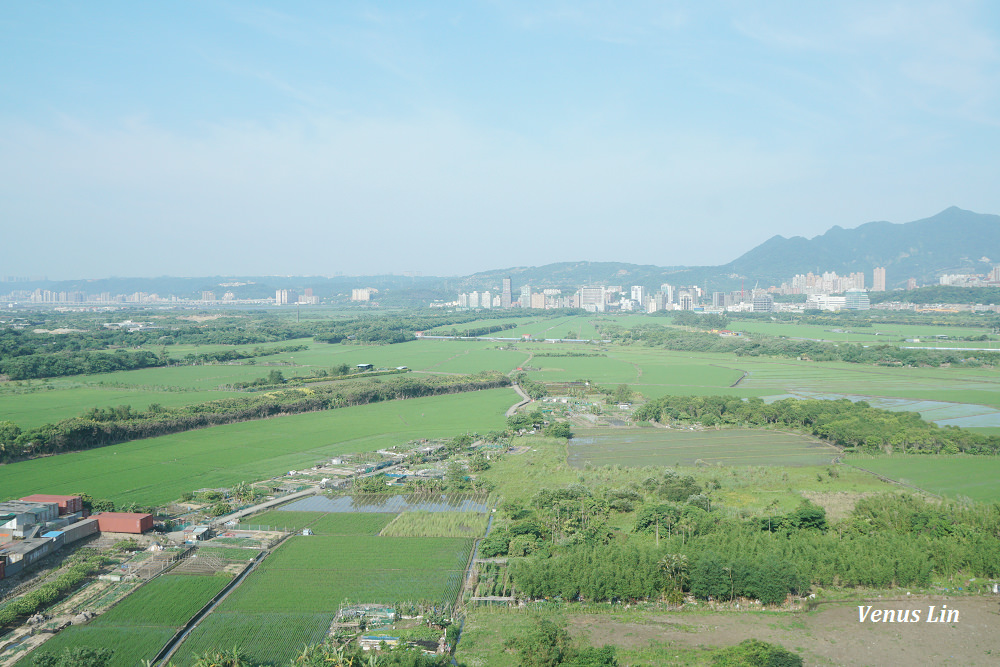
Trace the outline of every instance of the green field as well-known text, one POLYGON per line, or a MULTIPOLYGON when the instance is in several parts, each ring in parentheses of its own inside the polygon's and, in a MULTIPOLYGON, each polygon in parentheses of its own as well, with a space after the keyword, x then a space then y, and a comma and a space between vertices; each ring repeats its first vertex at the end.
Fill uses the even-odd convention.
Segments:
POLYGON ((317 536, 372 536, 377 535, 393 520, 394 515, 386 513, 318 513, 321 517, 310 526, 317 536))
POLYGON ((963 497, 978 501, 989 502, 1000 501, 1000 457, 948 455, 907 455, 881 456, 849 455, 845 462, 898 481, 916 486, 932 493, 953 498, 963 497))
POLYGON ((167 347, 171 357, 179 358, 190 352, 196 354, 212 351, 243 350, 281 345, 308 345, 308 350, 282 353, 231 363, 141 369, 137 370, 0 384, 0 418, 13 421, 23 428, 37 426, 76 416, 93 408, 130 405, 137 411, 155 403, 168 407, 190 405, 241 394, 220 388, 235 382, 249 381, 265 377, 272 370, 280 370, 286 378, 304 376, 345 363, 352 367, 359 363, 371 363, 378 367, 406 366, 419 372, 470 373, 490 369, 508 372, 528 358, 526 353, 501 350, 492 342, 415 341, 387 346, 363 346, 317 343, 307 338, 278 343, 255 345, 227 346, 216 345, 167 347))
POLYGON ((61 632, 18 664, 29 665, 37 653, 60 653, 67 647, 89 646, 111 648, 115 652, 108 667, 133 667, 143 660, 151 659, 176 632, 214 596, 226 586, 232 577, 226 575, 204 576, 172 575, 168 574, 153 580, 128 596, 121 602, 86 626, 72 626, 61 632))
POLYGON ((336 612, 314 613, 276 613, 268 612, 256 613, 221 611, 214 611, 190 634, 172 660, 172 664, 178 667, 189 667, 194 664, 198 656, 208 652, 228 649, 237 646, 251 658, 252 664, 285 665, 306 645, 320 643, 325 637, 336 612))
POLYGON ((240 644, 253 660, 283 665, 304 644, 321 640, 341 603, 345 601, 386 603, 421 601, 453 602, 458 592, 473 543, 472 539, 379 537, 370 533, 394 519, 392 514, 378 515, 330 514, 314 525, 317 535, 291 537, 279 547, 192 633, 179 650, 176 659, 177 665, 190 665, 194 656, 208 649, 240 644))
POLYGON ((96 449, 0 466, 0 487, 3 498, 12 498, 34 493, 87 493, 95 497, 151 505, 169 502, 194 489, 230 486, 235 483, 271 477, 336 454, 375 450, 421 438, 450 437, 468 431, 490 431, 503 426, 505 410, 518 399, 510 389, 491 390, 389 402, 213 427, 96 449))
POLYGON ((145 410, 152 404, 157 403, 165 407, 177 407, 195 404, 238 395, 232 392, 212 391, 167 391, 135 387, 127 388, 113 386, 87 385, 61 389, 55 388, 22 393, 8 392, 0 393, 0 413, 3 419, 13 421, 23 428, 35 427, 79 415, 95 407, 112 407, 129 404, 134 410, 145 410))
POLYGON ((694 431, 676 429, 640 428, 636 429, 580 429, 568 443, 568 461, 573 467, 620 465, 633 467, 654 466, 691 466, 700 461, 710 465, 741 466, 803 466, 829 464, 839 451, 808 437, 788 433, 763 430, 716 430, 694 431))

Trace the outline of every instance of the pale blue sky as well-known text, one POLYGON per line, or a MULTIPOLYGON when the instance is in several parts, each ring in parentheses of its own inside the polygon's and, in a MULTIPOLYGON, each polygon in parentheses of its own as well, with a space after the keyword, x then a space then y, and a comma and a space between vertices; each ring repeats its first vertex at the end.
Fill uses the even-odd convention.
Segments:
POLYGON ((0 274, 63 278, 117 275, 464 273, 500 267, 580 260, 692 265, 725 263, 775 234, 815 236, 835 224, 850 228, 871 220, 912 221, 952 206, 1000 214, 1000 15, 991 2, 692 3, 510 2, 212 2, 6 3, 0 15, 0 274))

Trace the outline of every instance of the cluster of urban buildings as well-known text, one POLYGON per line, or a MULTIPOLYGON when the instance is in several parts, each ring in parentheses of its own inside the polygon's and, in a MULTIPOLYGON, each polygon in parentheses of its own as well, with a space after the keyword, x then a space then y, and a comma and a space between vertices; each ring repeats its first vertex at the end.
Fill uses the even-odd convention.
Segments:
POLYGON ((271 299, 238 299, 231 290, 220 295, 213 291, 203 291, 199 298, 179 297, 175 295, 165 296, 156 293, 136 292, 129 294, 114 294, 107 292, 91 294, 81 291, 55 291, 39 288, 34 290, 14 290, 7 294, 0 295, 0 302, 11 304, 47 305, 58 307, 113 307, 143 305, 190 305, 197 306, 226 304, 230 305, 249 304, 258 305, 270 303, 271 299))
MULTIPOLYGON (((743 290, 728 292, 709 292, 698 286, 675 286, 664 283, 655 291, 640 285, 626 287, 618 285, 582 286, 571 294, 564 294, 558 289, 545 289, 538 292, 532 290, 530 285, 520 286, 519 291, 513 292, 510 278, 504 278, 499 293, 473 291, 459 295, 456 301, 439 305, 464 309, 523 308, 543 309, 578 308, 591 312, 652 312, 675 310, 710 312, 740 311, 747 312, 773 312, 786 306, 802 310, 802 304, 776 304, 773 295, 776 288, 743 290)), ((840 297, 818 293, 807 307, 825 309, 849 308, 863 310, 869 307, 867 292, 863 289, 850 288, 840 297)))
POLYGON ((24 568, 65 546, 99 532, 140 534, 153 529, 153 515, 138 513, 103 512, 88 518, 81 496, 36 494, 16 500, 0 502, 0 579, 17 574, 24 568))
MULTIPOLYGON (((521 285, 517 292, 513 291, 510 278, 504 278, 499 292, 475 291, 459 294, 455 302, 434 305, 464 309, 523 308, 543 309, 579 308, 592 312, 627 311, 648 313, 669 310, 689 310, 703 312, 768 312, 811 309, 828 310, 868 310, 871 306, 864 273, 856 272, 842 277, 835 272, 811 273, 797 275, 779 287, 757 288, 727 292, 710 292, 698 286, 678 287, 664 283, 656 291, 644 286, 582 286, 569 295, 558 289, 532 290, 530 285, 521 285), (775 303, 774 295, 807 294, 806 303, 775 303)), ((877 266, 874 270, 871 292, 886 291, 886 268, 877 266)), ((999 266, 986 279, 1000 278, 999 266)), ((917 288, 916 279, 908 280, 908 290, 917 288)), ((962 275, 948 278, 967 278, 962 275)))
POLYGON ((318 305, 320 302, 320 297, 314 293, 312 288, 305 288, 303 294, 299 295, 296 291, 287 289, 277 289, 274 301, 275 305, 288 305, 292 304, 307 305, 318 305))
POLYGON ((939 285, 966 287, 995 287, 1000 286, 1000 265, 996 265, 988 274, 947 274, 939 277, 939 285))

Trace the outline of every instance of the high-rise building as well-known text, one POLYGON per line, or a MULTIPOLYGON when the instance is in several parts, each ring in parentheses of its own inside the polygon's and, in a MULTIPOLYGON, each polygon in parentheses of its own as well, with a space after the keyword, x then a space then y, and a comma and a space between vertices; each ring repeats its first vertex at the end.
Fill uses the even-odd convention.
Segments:
POLYGON ((665 283, 660 285, 660 290, 665 296, 665 303, 674 303, 674 286, 665 283))
POLYGON ((774 300, 771 294, 765 293, 761 293, 753 295, 752 308, 752 312, 774 312, 774 300))
POLYGON ((280 289, 276 291, 275 301, 276 305, 286 305, 295 303, 297 299, 297 294, 292 290, 280 289))
POLYGON ((883 267, 876 267, 874 270, 872 291, 879 292, 885 291, 886 287, 886 269, 883 267))
POLYGON ((352 291, 351 301, 369 301, 371 297, 372 291, 378 291, 371 288, 353 288, 352 291))
POLYGON ((493 304, 493 297, 489 291, 484 291, 480 297, 480 307, 486 309, 491 309, 493 304))
POLYGON ((480 308, 480 295, 478 291, 474 291, 468 294, 468 308, 480 308))
POLYGON ((579 291, 579 302, 577 307, 581 308, 589 312, 604 312, 605 308, 605 288, 602 286, 581 287, 579 291))
POLYGON ((531 290, 530 285, 527 284, 522 286, 520 290, 519 303, 521 308, 531 308, 531 290))
POLYGON ((641 286, 631 286, 631 300, 635 301, 640 305, 644 303, 645 301, 646 292, 645 287, 641 286))
POLYGON ((907 281, 907 290, 910 290, 917 289, 917 283, 916 279, 911 277, 907 281))
POLYGON ((511 277, 502 278, 501 303, 501 308, 510 308, 512 304, 511 277))

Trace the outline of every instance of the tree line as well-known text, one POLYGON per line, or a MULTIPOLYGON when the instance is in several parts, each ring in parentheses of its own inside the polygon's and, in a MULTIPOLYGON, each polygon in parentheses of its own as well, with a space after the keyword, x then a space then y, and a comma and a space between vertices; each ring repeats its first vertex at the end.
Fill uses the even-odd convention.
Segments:
POLYGON ((135 410, 126 405, 115 408, 96 408, 80 416, 24 430, 9 421, 0 421, 0 461, 7 462, 41 455, 81 450, 223 424, 263 419, 268 417, 333 409, 384 401, 489 389, 510 386, 510 379, 495 370, 462 376, 397 376, 303 389, 289 389, 224 399, 193 405, 169 408, 154 404, 146 410, 135 410))
POLYGON ((873 407, 865 401, 802 399, 790 398, 768 403, 755 396, 746 400, 733 396, 665 396, 646 403, 635 411, 634 419, 668 424, 674 422, 689 423, 696 422, 708 426, 724 425, 761 427, 774 426, 799 430, 847 449, 861 449, 872 453, 885 452, 997 454, 1000 450, 1000 436, 980 434, 953 426, 942 427, 922 419, 918 413, 890 411, 873 407))
POLYGON ((957 350, 908 349, 888 344, 865 346, 858 344, 834 344, 808 340, 797 340, 759 335, 725 336, 702 331, 683 331, 652 324, 637 324, 626 328, 620 325, 603 323, 599 327, 601 337, 618 344, 656 346, 671 350, 728 353, 747 357, 767 356, 888 366, 924 366, 937 367, 943 365, 971 367, 993 367, 1000 363, 1000 352, 973 350, 965 351, 957 350))

